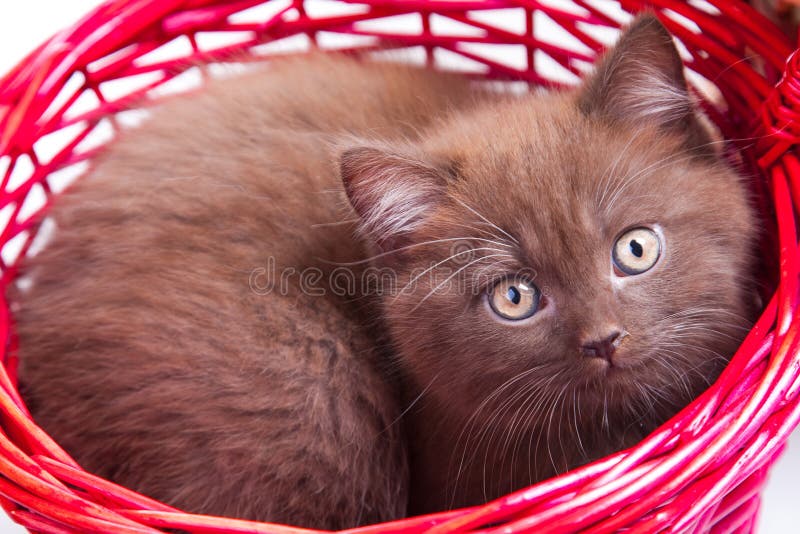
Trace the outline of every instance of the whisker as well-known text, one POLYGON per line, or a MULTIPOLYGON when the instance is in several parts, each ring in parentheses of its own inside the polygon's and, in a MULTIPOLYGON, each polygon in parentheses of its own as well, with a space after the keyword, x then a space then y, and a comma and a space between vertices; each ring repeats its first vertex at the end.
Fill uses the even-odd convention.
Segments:
POLYGON ((637 139, 636 135, 631 137, 625 146, 619 153, 612 166, 607 167, 601 180, 600 184, 602 187, 602 194, 598 200, 596 192, 595 196, 595 201, 597 206, 602 206, 606 196, 614 182, 614 174, 618 165, 624 156, 626 155, 632 144, 637 139))
POLYGON ((500 227, 490 221, 474 209, 461 200, 456 198, 455 199, 456 201, 475 215, 494 228, 510 239, 511 239, 513 243, 519 245, 518 240, 511 235, 500 227))
POLYGON ((515 244, 509 242, 503 237, 495 233, 490 231, 485 227, 478 227, 470 224, 460 223, 456 223, 456 226, 458 226, 468 230, 472 230, 486 235, 492 238, 497 241, 497 245, 506 247, 510 249, 515 249, 517 248, 515 244))
POLYGON ((438 290, 458 274, 474 264, 492 257, 499 257, 506 256, 503 254, 492 254, 483 256, 466 264, 455 271, 449 276, 430 291, 409 311, 412 313, 438 290))
POLYGON ((471 254, 478 251, 493 251, 505 254, 504 250, 491 247, 481 247, 477 248, 473 248, 453 254, 443 260, 439 261, 412 278, 397 294, 394 298, 393 301, 397 299, 405 290, 426 274, 445 263, 446 263, 459 256, 467 254, 471 254))
POLYGON ((451 238, 447 238, 424 241, 377 254, 368 258, 352 262, 336 262, 324 259, 325 258, 315 257, 316 260, 326 264, 345 267, 352 266, 361 265, 386 256, 422 246, 446 242, 461 241, 469 241, 469 240, 494 243, 493 241, 477 237, 455 237, 451 238))
MULTIPOLYGON (((500 395, 515 383, 540 370, 543 366, 538 366, 526 370, 512 377, 504 382, 496 388, 488 395, 484 399, 475 410, 464 426, 456 441, 456 445, 454 451, 458 450, 462 437, 465 441, 464 448, 456 475, 454 488, 457 488, 464 467, 469 464, 465 461, 469 439, 472 431, 472 427, 478 416, 492 400, 500 395)), ((451 499, 451 506, 455 501, 455 493, 456 489, 454 489, 451 499)), ((482 430, 482 434, 486 431, 487 425, 481 425, 482 430)), ((474 458, 474 454, 470 461, 474 458)))

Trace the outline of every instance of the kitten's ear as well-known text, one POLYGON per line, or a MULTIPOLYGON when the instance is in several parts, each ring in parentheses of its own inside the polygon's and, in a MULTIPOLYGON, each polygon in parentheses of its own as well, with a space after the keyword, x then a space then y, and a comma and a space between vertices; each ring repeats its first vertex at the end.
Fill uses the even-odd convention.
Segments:
POLYGON ((344 188, 351 204, 362 220, 363 227, 379 247, 386 250, 402 247, 406 244, 409 234, 422 224, 444 197, 445 181, 441 172, 432 166, 414 158, 372 147, 357 147, 345 150, 340 156, 339 165, 344 188))
POLYGON ((683 133, 694 138, 705 131, 698 121, 689 94, 683 72, 683 63, 669 32, 653 14, 646 14, 636 19, 621 36, 617 44, 599 63, 594 74, 587 80, 579 93, 578 105, 586 115, 596 115, 615 122, 636 125, 644 123, 677 133, 683 133))

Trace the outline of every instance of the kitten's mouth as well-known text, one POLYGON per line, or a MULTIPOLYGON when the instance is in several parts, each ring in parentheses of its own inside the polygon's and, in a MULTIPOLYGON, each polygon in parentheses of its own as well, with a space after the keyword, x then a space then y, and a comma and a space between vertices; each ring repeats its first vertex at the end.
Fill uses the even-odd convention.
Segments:
POLYGON ((601 357, 594 357, 588 358, 588 364, 593 371, 601 373, 616 373, 623 372, 628 369, 635 367, 621 358, 616 354, 607 358, 601 357))
POLYGON ((586 363, 590 376, 599 381, 616 385, 621 382, 630 380, 636 369, 643 366, 642 362, 633 361, 618 354, 608 358, 596 357, 589 358, 586 363))
POLYGON ((643 362, 618 359, 610 361, 600 358, 596 358, 585 363, 584 379, 578 387, 581 391, 584 399, 588 402, 607 403, 615 399, 626 399, 629 395, 638 391, 638 384, 646 379, 639 370, 645 366, 643 362))

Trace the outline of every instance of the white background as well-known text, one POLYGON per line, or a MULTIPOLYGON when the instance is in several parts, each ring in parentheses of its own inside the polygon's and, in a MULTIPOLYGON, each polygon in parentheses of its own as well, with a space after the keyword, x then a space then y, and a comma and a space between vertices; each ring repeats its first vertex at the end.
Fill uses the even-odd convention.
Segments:
MULTIPOLYGON (((52 34, 74 22, 101 2, 97 0, 0 0, 0 73, 6 72, 28 52, 52 34)), ((771 479, 764 496, 760 532, 768 534, 794 534, 800 531, 800 430, 795 432, 788 451, 773 469, 771 479)), ((6 516, 0 515, 0 534, 22 532, 21 528, 11 523, 6 516)))

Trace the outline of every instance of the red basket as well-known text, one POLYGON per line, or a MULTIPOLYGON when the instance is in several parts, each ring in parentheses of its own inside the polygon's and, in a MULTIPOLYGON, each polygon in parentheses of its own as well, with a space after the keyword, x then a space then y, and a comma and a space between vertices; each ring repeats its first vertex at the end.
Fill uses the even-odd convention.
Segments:
MULTIPOLYGON (((739 0, 622 0, 621 5, 605 0, 364 0, 360 3, 308 0, 112 0, 43 44, 0 81, 0 283, 4 288, 14 280, 20 259, 34 250, 42 216, 55 196, 85 171, 91 158, 149 103, 215 73, 215 64, 235 57, 237 62, 258 61, 308 45, 376 57, 385 48, 406 48, 430 66, 456 65, 474 75, 553 86, 578 78, 632 13, 651 8, 681 42, 691 81, 708 96, 704 108, 754 172, 763 210, 776 225, 763 250, 779 259, 779 272, 763 272, 764 283, 775 289, 761 317, 718 382, 672 420, 635 447, 481 507, 356 529, 350 532, 614 532, 747 532, 753 530, 766 473, 800 419, 800 320, 796 320, 799 266, 795 214, 800 202, 800 160, 794 147, 800 137, 800 57, 774 26, 739 0)), ((1 504, 16 521, 37 532, 155 532, 172 529, 195 532, 304 532, 298 528, 186 514, 86 473, 32 421, 17 392, 11 311, 4 301, 0 307, 0 336, 5 366, 0 367, 0 474, 1 504)))

